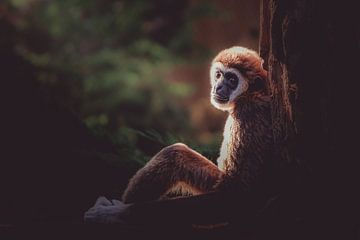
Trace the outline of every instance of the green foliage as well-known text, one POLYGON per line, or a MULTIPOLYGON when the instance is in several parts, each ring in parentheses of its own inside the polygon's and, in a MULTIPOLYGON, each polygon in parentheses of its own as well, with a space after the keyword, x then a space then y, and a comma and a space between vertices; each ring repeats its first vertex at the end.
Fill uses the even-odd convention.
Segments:
POLYGON ((97 135, 109 138, 120 147, 121 151, 126 157, 142 163, 149 159, 148 153, 138 144, 141 139, 148 139, 160 146, 187 139, 196 135, 189 122, 187 109, 181 104, 182 100, 192 94, 193 88, 190 84, 168 82, 165 78, 167 71, 180 63, 188 60, 189 53, 195 51, 192 46, 197 47, 192 40, 191 22, 194 18, 212 14, 214 10, 209 4, 202 2, 191 8, 187 1, 157 0, 153 2, 146 0, 121 1, 109 0, 74 0, 30 1, 10 0, 15 11, 22 12, 23 18, 18 23, 19 31, 41 37, 39 41, 24 39, 18 47, 19 52, 39 69, 38 76, 39 82, 45 91, 50 92, 52 97, 74 109, 84 121, 97 135))

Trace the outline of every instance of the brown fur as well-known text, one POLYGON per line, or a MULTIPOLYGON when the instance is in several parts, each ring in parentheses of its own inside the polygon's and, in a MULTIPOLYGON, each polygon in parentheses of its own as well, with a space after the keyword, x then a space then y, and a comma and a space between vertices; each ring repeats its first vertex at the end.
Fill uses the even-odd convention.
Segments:
POLYGON ((257 78, 255 77, 260 77, 265 80, 267 77, 267 72, 262 66, 263 61, 260 57, 255 51, 242 47, 232 47, 222 51, 214 58, 213 62, 221 62, 224 66, 229 67, 236 68, 242 73, 251 81, 257 78))
MULTIPOLYGON (((270 97, 266 95, 266 90, 262 91, 257 91, 256 94, 250 90, 238 98, 235 103, 235 108, 230 113, 224 131, 224 137, 218 162, 219 168, 203 156, 183 144, 175 144, 165 148, 156 155, 141 169, 135 175, 130 181, 128 186, 123 195, 123 201, 127 203, 159 199, 181 183, 180 186, 195 194, 210 192, 230 188, 244 189, 257 184, 263 174, 266 163, 271 157, 270 153, 273 146, 270 112, 270 97)), ((266 72, 261 66, 262 60, 254 51, 243 48, 237 47, 224 50, 216 56, 213 62, 220 62, 226 66, 236 68, 244 74, 249 81, 250 87, 253 80, 259 77, 266 82, 266 72)))
POLYGON ((264 168, 262 168, 267 160, 271 158, 271 150, 273 147, 273 142, 271 126, 270 109, 270 97, 254 95, 249 98, 238 98, 234 111, 230 113, 224 131, 224 135, 229 135, 223 139, 222 148, 227 149, 220 156, 218 160, 218 165, 222 168, 225 173, 222 180, 217 186, 217 188, 237 187, 246 188, 254 184, 261 174, 264 168))

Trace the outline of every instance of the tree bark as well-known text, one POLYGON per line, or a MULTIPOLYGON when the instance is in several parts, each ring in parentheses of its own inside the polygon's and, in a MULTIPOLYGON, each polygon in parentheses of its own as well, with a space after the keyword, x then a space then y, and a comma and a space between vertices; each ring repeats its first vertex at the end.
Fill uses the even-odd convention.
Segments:
POLYGON ((264 60, 264 67, 269 71, 269 87, 274 99, 272 106, 273 127, 274 138, 278 147, 277 151, 281 154, 283 163, 289 163, 297 170, 301 171, 302 181, 310 184, 303 185, 307 201, 311 203, 305 207, 310 217, 317 216, 326 221, 335 220, 342 220, 342 225, 353 226, 358 213, 357 182, 356 162, 354 156, 356 145, 352 137, 358 138, 355 132, 358 123, 355 119, 356 109, 360 108, 355 105, 357 70, 359 63, 359 15, 356 11, 355 3, 346 1, 333 3, 329 1, 296 0, 292 1, 280 0, 263 0, 261 6, 261 16, 260 53, 264 60))

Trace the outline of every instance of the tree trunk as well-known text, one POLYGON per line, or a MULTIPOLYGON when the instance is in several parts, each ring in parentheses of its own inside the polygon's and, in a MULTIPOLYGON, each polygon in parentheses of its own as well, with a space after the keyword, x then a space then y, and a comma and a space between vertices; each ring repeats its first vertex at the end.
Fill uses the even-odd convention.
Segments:
POLYGON ((356 147, 351 135, 358 123, 355 119, 355 110, 359 108, 355 103, 353 91, 358 80, 357 71, 359 64, 359 19, 355 4, 347 2, 341 2, 302 0, 287 1, 283 0, 263 0, 261 8, 261 20, 260 53, 264 60, 264 66, 269 72, 270 82, 269 86, 274 98, 272 109, 274 136, 283 161, 302 171, 302 181, 311 183, 303 185, 306 190, 307 199, 310 203, 306 208, 308 216, 321 218, 321 221, 334 220, 344 226, 353 228, 346 234, 355 234, 355 221, 358 211, 356 194, 358 187, 356 183, 355 157, 351 155, 356 147))

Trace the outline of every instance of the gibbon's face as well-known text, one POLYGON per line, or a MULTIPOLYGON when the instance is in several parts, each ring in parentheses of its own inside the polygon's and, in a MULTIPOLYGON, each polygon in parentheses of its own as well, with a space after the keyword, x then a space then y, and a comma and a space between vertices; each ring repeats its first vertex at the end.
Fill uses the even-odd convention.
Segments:
POLYGON ((234 109, 236 99, 242 94, 247 91, 249 84, 247 79, 235 68, 230 68, 225 66, 220 62, 215 62, 212 66, 210 70, 211 84, 211 103, 217 108, 221 110, 228 111, 234 109))

